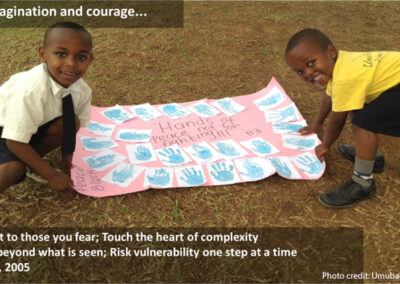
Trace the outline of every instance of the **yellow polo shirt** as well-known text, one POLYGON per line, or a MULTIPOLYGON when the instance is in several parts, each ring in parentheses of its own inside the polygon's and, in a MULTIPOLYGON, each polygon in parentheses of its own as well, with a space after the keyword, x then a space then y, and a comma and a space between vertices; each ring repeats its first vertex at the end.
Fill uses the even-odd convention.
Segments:
POLYGON ((339 51, 337 59, 333 70, 332 79, 328 82, 326 90, 327 95, 331 96, 332 102, 332 110, 336 112, 348 111, 362 109, 365 103, 369 103, 380 96, 381 93, 400 83, 400 52, 387 52, 383 51, 373 52, 355 52, 339 51))

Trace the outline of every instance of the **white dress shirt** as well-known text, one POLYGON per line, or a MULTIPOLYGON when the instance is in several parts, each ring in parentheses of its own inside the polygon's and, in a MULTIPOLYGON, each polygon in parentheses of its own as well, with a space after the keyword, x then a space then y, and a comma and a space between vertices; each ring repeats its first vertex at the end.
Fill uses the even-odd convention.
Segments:
POLYGON ((28 143, 32 135, 36 133, 39 127, 56 118, 62 116, 62 98, 68 94, 72 94, 75 114, 79 117, 80 121, 81 127, 85 127, 89 125, 90 121, 90 112, 92 91, 88 85, 81 79, 80 79, 66 89, 52 79, 47 71, 46 63, 42 63, 27 71, 15 74, 0 87, 0 126, 3 127, 2 138, 28 143))

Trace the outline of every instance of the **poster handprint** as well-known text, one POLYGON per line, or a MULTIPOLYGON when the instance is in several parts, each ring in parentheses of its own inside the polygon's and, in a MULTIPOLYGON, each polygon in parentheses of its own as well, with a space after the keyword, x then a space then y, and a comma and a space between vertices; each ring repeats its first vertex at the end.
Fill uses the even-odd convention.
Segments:
POLYGON ((260 180, 276 173, 285 178, 292 179, 317 179, 324 173, 325 165, 317 160, 313 148, 320 143, 316 135, 300 136, 296 131, 307 124, 295 105, 273 77, 267 87, 253 94, 241 96, 233 96, 220 99, 203 99, 199 101, 153 105, 147 103, 131 106, 119 106, 104 108, 92 107, 92 122, 90 127, 80 130, 73 162, 72 176, 76 191, 86 195, 100 197, 141 191, 152 188, 190 187, 220 185, 260 180))

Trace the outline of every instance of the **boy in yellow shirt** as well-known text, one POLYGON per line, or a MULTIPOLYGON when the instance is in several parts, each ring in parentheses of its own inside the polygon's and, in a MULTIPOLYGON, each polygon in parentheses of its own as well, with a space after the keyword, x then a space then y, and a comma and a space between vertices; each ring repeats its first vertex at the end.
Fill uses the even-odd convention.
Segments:
POLYGON ((375 194, 376 188, 372 173, 382 171, 384 160, 383 156, 377 152, 377 133, 400 137, 400 112, 398 108, 400 104, 400 52, 350 52, 337 50, 327 36, 315 29, 305 29, 292 36, 288 43, 286 50, 286 61, 290 68, 299 75, 302 80, 311 83, 326 86, 326 94, 322 99, 319 113, 316 120, 310 125, 299 130, 302 134, 319 132, 326 117, 330 115, 326 131, 321 144, 315 148, 316 155, 322 161, 324 155, 341 133, 347 117, 350 113, 352 117, 353 132, 355 139, 355 149, 348 145, 339 145, 338 149, 346 158, 355 160, 354 172, 352 178, 338 188, 321 195, 319 199, 326 207, 341 208, 349 207, 365 199, 372 198, 375 194))

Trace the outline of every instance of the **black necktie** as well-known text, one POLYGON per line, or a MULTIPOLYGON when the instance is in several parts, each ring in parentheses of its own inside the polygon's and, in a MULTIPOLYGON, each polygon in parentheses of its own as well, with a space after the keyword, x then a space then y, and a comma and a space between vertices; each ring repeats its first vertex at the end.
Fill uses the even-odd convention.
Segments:
POLYGON ((63 127, 62 150, 62 155, 65 156, 72 154, 75 150, 76 136, 76 132, 75 117, 72 97, 70 93, 64 97, 62 101, 63 121, 63 127))

